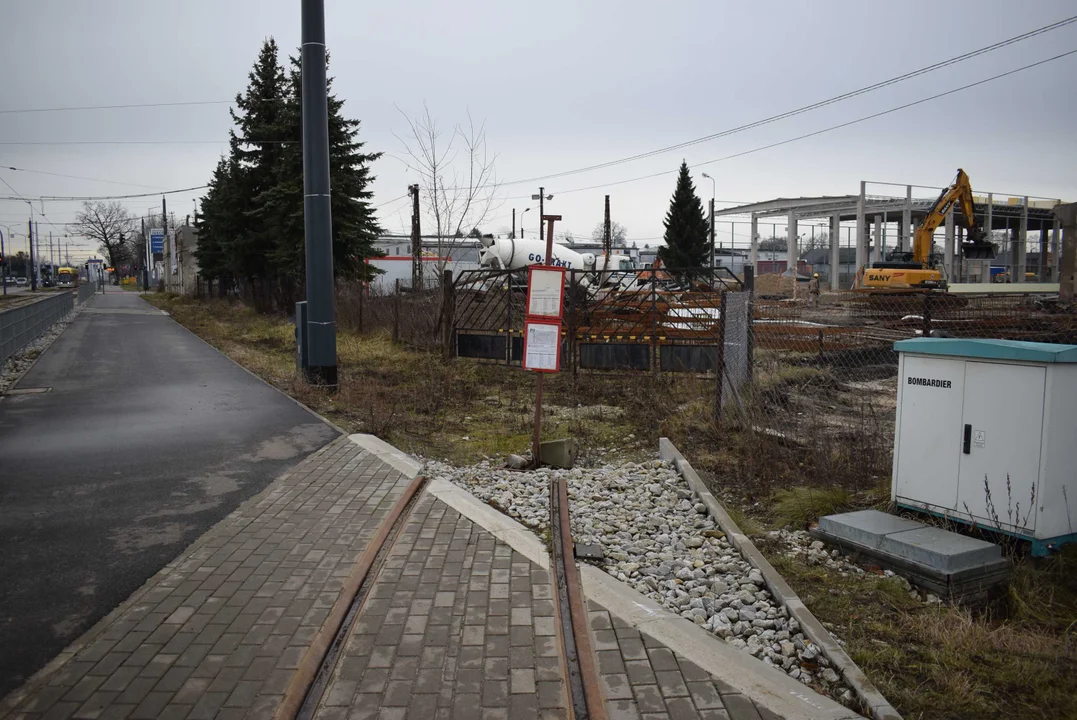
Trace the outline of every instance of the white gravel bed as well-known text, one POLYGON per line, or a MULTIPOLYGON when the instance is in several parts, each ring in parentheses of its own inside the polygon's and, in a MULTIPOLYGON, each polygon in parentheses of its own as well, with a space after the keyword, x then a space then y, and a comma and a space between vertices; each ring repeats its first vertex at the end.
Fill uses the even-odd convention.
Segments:
POLYGON ((673 465, 657 460, 572 470, 541 469, 534 472, 516 472, 489 461, 461 469, 437 462, 428 462, 424 470, 428 477, 446 479, 540 533, 548 529, 548 486, 551 476, 567 477, 575 542, 601 544, 605 557, 599 567, 654 600, 765 663, 781 669, 793 678, 848 701, 853 697, 820 649, 804 636, 797 620, 790 618, 786 608, 773 600, 759 571, 751 567, 731 544, 673 465))
POLYGON ((34 362, 68 326, 86 305, 78 305, 66 316, 56 323, 40 336, 16 352, 0 366, 0 394, 6 392, 29 368, 34 362))

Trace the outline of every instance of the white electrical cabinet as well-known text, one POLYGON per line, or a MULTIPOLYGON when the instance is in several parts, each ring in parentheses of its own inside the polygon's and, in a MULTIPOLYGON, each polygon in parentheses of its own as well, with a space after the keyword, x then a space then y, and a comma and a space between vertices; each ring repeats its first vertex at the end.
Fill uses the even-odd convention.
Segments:
POLYGON ((949 338, 918 338, 894 343, 900 357, 891 499, 899 506, 927 512, 1028 539, 1035 555, 1047 554, 1063 543, 1077 540, 1077 346, 1000 340, 973 340, 949 338))

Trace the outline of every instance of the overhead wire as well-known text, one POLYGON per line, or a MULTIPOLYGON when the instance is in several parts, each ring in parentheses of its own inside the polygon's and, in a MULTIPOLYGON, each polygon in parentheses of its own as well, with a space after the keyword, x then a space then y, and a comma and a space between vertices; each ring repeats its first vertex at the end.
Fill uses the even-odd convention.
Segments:
MULTIPOLYGON (((689 165, 690 168, 696 168, 745 156, 823 134, 903 110, 997 80, 1051 62, 1076 54, 1077 48, 1024 66, 917 100, 798 136, 725 156, 689 165)), ((619 185, 676 173, 680 171, 675 169, 662 171, 627 179, 566 190, 551 190, 556 194, 566 194, 619 185)))
POLYGON ((56 177, 75 179, 82 180, 135 187, 140 187, 150 189, 162 189, 155 186, 150 186, 141 184, 110 180, 98 178, 94 178, 49 172, 9 166, 1 166, 9 170, 56 177))
POLYGON ((690 140, 630 156, 571 170, 519 180, 507 181, 502 185, 527 184, 597 170, 646 158, 724 137, 802 114, 880 89, 974 58, 1077 22, 1077 15, 954 57, 851 91, 817 102, 746 124, 690 140))

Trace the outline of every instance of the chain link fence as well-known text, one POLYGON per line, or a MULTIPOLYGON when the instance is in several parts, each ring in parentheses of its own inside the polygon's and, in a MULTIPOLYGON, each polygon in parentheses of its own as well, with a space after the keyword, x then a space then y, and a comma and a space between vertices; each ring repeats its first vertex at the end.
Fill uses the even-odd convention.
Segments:
POLYGON ((762 296, 755 297, 753 379, 745 409, 754 431, 797 447, 801 458, 808 457, 815 468, 838 478, 889 475, 896 410, 897 356, 892 347, 895 341, 922 336, 988 338, 1059 343, 1077 343, 1077 318, 1057 309, 1055 300, 1031 295, 985 295, 843 292, 812 297, 805 292, 799 300, 762 296))

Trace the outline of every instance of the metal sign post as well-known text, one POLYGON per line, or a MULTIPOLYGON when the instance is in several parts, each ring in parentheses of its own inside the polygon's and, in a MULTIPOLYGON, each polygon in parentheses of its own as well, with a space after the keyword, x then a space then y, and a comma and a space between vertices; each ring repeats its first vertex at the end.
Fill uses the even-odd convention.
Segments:
POLYGON ((529 267, 528 304, 525 326, 524 368, 537 372, 536 383, 535 415, 532 454, 534 468, 540 467, 541 415, 544 372, 558 372, 560 356, 561 317, 563 305, 564 269, 551 266, 553 247, 553 223, 562 219, 561 215, 543 215, 542 220, 546 221, 547 237, 546 250, 542 265, 529 267), (549 363, 549 348, 551 335, 553 339, 553 363, 549 363), (556 273, 558 282, 551 282, 550 272, 556 273), (556 302, 552 300, 556 290, 556 302))

